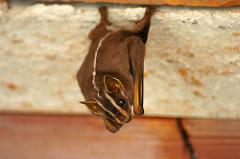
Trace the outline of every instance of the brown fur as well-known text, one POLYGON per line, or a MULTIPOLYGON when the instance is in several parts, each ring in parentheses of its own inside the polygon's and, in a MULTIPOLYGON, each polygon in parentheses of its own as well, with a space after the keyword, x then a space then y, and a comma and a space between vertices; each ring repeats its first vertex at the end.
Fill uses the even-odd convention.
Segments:
MULTIPOLYGON (((122 106, 123 111, 126 111, 129 117, 128 122, 131 120, 131 109, 130 105, 134 104, 134 103, 137 98, 141 98, 139 101, 137 106, 134 106, 134 110, 135 114, 139 115, 143 114, 142 95, 143 81, 143 69, 145 49, 145 44, 147 40, 148 32, 150 25, 151 17, 155 10, 154 7, 147 7, 145 15, 140 21, 136 22, 136 26, 134 30, 122 30, 115 32, 113 32, 107 29, 107 26, 112 24, 107 20, 107 7, 100 7, 99 10, 101 17, 100 23, 90 32, 89 37, 91 39, 91 43, 89 51, 84 61, 77 74, 77 79, 82 92, 87 102, 88 101, 93 101, 94 99, 101 102, 105 108, 116 114, 119 112, 111 105, 107 99, 101 99, 97 96, 97 92, 92 83, 93 75, 92 76, 93 71, 94 59, 96 51, 100 41, 104 37, 109 34, 102 42, 102 46, 99 48, 98 53, 96 66, 96 76, 95 82, 98 89, 99 87, 99 94, 104 96, 104 84, 103 79, 105 75, 110 75, 119 80, 123 86, 123 91, 128 99, 129 102, 122 106), (141 86, 141 91, 139 92, 139 89, 134 90, 135 88, 136 81, 140 82, 137 87, 140 88, 141 86), (135 92, 141 93, 136 98, 134 94, 135 92)), ((124 123, 120 124, 116 122, 116 118, 111 118, 107 117, 103 117, 106 127, 112 132, 116 132, 124 123)), ((117 103, 121 95, 120 93, 112 93, 108 95, 115 99, 113 100, 117 103)))

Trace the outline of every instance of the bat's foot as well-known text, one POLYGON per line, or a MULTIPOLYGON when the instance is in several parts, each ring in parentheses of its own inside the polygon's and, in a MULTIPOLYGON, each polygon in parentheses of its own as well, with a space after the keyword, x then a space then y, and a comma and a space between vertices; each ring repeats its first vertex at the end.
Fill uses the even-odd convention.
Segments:
POLYGON ((108 8, 106 6, 102 6, 100 7, 99 8, 99 12, 102 16, 107 15, 108 8))
POLYGON ((101 18, 99 24, 89 33, 88 37, 92 40, 97 38, 98 37, 104 36, 105 34, 109 32, 107 28, 108 25, 112 25, 111 24, 108 20, 108 8, 105 6, 101 6, 100 8, 99 6, 99 10, 98 8, 101 18))
POLYGON ((106 6, 102 6, 100 7, 99 8, 99 12, 101 16, 101 23, 103 23, 107 25, 110 25, 113 24, 108 21, 108 8, 106 6))
POLYGON ((156 10, 156 8, 152 6, 148 5, 150 6, 147 6, 145 13, 145 16, 147 16, 151 17, 154 13, 156 10))
POLYGON ((144 20, 145 19, 150 20, 151 16, 153 15, 156 10, 156 8, 152 6, 147 6, 146 9, 145 13, 143 18, 137 21, 135 21, 135 24, 137 24, 144 20))
POLYGON ((149 28, 150 26, 151 18, 155 11, 156 10, 155 7, 151 6, 147 6, 144 17, 140 20, 137 22, 136 23, 135 30, 134 28, 133 32, 135 35, 140 37, 143 43, 146 43, 148 35, 149 28))

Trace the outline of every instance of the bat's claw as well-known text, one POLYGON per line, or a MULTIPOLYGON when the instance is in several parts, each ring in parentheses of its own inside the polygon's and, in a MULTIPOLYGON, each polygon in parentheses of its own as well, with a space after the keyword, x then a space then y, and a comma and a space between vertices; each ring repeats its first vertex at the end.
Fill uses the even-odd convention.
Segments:
POLYGON ((108 18, 108 10, 107 6, 103 6, 99 7, 99 12, 101 16, 101 22, 107 24, 105 25, 110 25, 113 24, 109 22, 107 18, 108 18))
POLYGON ((145 13, 145 15, 151 15, 149 16, 153 15, 156 10, 156 8, 152 6, 148 5, 150 6, 147 6, 145 13))
POLYGON ((107 7, 105 6, 101 6, 100 8, 99 6, 99 11, 101 15, 101 16, 106 15, 107 15, 107 7))

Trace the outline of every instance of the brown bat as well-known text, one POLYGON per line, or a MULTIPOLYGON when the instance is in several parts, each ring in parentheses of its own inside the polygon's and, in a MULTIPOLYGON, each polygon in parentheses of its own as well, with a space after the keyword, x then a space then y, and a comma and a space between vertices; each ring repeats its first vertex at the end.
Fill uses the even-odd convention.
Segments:
POLYGON ((97 116, 102 117, 107 129, 111 132, 115 132, 119 130, 123 124, 130 122, 132 118, 132 104, 134 109, 134 114, 139 116, 144 114, 143 103, 143 82, 144 66, 145 44, 147 40, 151 17, 156 9, 151 6, 147 6, 144 17, 140 20, 136 22, 136 27, 132 30, 121 30, 115 32, 107 29, 107 26, 112 24, 107 20, 108 16, 107 7, 100 7, 99 11, 101 15, 100 23, 90 32, 89 37, 91 39, 91 43, 89 51, 84 61, 77 74, 78 83, 86 101, 79 102, 85 104, 92 113, 97 116))

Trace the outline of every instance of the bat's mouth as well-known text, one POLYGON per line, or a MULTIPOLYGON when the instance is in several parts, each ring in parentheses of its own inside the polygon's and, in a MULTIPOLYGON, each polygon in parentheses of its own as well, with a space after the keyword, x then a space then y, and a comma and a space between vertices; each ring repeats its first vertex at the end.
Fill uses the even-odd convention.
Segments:
POLYGON ((108 130, 113 133, 117 132, 123 125, 124 124, 130 122, 132 118, 131 113, 130 115, 124 110, 122 109, 120 110, 116 113, 111 115, 111 116, 109 115, 110 118, 103 118, 105 125, 108 130))
POLYGON ((104 120, 103 118, 106 127, 110 132, 114 133, 118 131, 122 126, 123 125, 116 122, 116 121, 104 118, 104 120))
POLYGON ((113 115, 115 116, 113 116, 116 122, 121 125, 126 123, 130 122, 132 118, 125 110, 121 109, 120 111, 115 114, 113 115))

